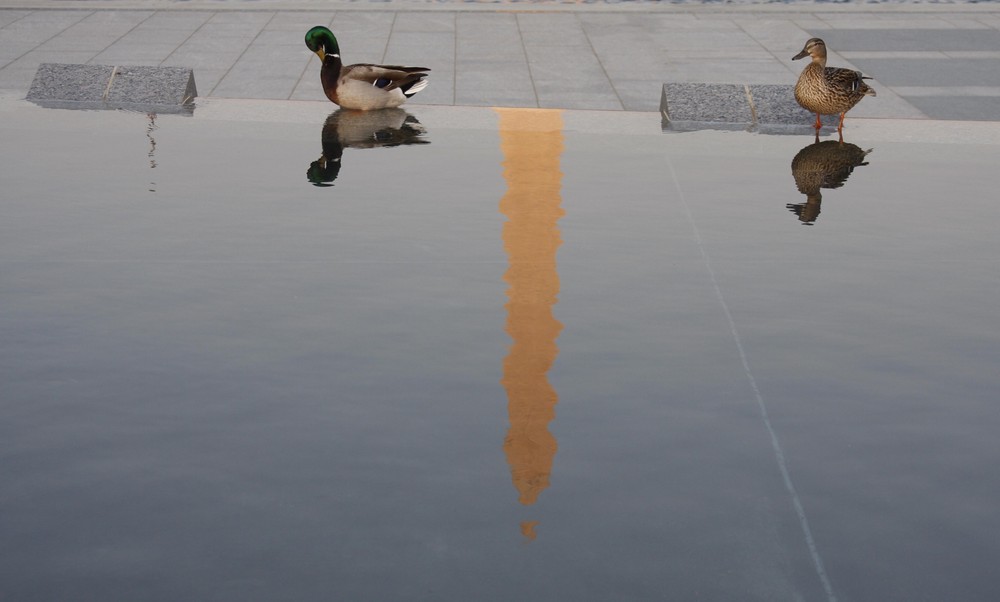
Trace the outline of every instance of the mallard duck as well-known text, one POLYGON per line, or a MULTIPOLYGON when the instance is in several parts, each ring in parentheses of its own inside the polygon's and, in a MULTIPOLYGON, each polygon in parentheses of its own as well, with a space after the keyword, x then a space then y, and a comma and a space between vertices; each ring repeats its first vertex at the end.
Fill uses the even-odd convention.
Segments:
POLYGON ((382 147, 391 147, 415 144, 426 144, 430 142, 425 136, 427 131, 417 118, 402 109, 394 108, 375 112, 361 112, 339 109, 328 115, 322 130, 321 137, 325 153, 328 144, 343 148, 357 148, 364 149, 382 147))
POLYGON ((818 115, 814 126, 818 131, 822 126, 820 115, 840 115, 838 131, 842 131, 845 113, 852 108, 866 95, 876 96, 876 92, 862 80, 870 78, 863 76, 860 72, 848 69, 826 67, 827 51, 824 41, 818 38, 813 38, 807 41, 802 51, 791 59, 796 60, 811 55, 812 61, 802 72, 795 87, 795 97, 798 103, 807 110, 818 115))
POLYGON ((868 165, 866 159, 873 149, 865 150, 853 144, 830 140, 814 143, 800 150, 793 159, 790 167, 798 190, 807 197, 806 204, 787 204, 786 208, 795 213, 804 224, 811 225, 819 216, 822 199, 821 188, 834 189, 842 187, 856 167, 868 165))
POLYGON ((338 41, 328 27, 318 26, 310 29, 305 36, 306 46, 320 57, 321 63, 321 80, 326 96, 333 102, 346 109, 367 110, 398 107, 428 84, 426 78, 430 69, 423 67, 407 67, 391 65, 357 64, 346 66, 342 64, 338 41))
POLYGON ((383 110, 363 112, 359 111, 339 109, 330 114, 324 123, 321 134, 322 156, 316 161, 312 162, 307 172, 307 179, 317 186, 331 186, 333 181, 338 177, 341 167, 341 160, 345 148, 359 148, 364 149, 430 143, 424 136, 427 129, 413 116, 400 108, 391 108, 383 110))

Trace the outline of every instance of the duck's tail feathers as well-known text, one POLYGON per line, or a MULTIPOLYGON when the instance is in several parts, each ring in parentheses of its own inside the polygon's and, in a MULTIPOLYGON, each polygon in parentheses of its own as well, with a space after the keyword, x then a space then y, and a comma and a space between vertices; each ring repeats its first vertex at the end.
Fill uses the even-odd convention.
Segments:
POLYGON ((859 77, 856 81, 856 90, 861 91, 864 95, 877 96, 876 91, 865 83, 864 80, 870 80, 873 78, 869 76, 863 76, 858 72, 859 77))
POLYGON ((426 79, 426 74, 422 74, 420 78, 408 84, 401 86, 400 89, 407 98, 409 98, 425 88, 430 81, 426 79))

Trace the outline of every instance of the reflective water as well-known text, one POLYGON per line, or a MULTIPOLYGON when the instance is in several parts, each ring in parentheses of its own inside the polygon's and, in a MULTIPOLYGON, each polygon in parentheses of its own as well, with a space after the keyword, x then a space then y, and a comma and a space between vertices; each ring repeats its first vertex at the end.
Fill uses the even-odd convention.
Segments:
POLYGON ((990 600, 1000 553, 998 408, 1000 211, 992 182, 1000 147, 857 124, 837 146, 805 136, 765 136, 734 132, 660 133, 659 117, 513 109, 496 111, 415 107, 385 123, 329 114, 325 105, 290 118, 217 106, 213 117, 69 112, 6 103, 0 113, 3 200, 0 204, 0 451, 2 455, 0 597, 12 600, 693 600, 990 600))

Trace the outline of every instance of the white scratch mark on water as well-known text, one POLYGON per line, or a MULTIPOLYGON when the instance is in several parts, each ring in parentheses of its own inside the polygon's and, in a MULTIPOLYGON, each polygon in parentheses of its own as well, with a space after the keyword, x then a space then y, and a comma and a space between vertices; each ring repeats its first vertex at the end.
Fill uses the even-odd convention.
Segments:
POLYGON ((699 229, 695 222, 692 211, 670 158, 666 156, 666 161, 677 192, 692 228, 697 245, 715 292, 716 297, 726 318, 747 378, 757 404, 762 422, 770 437, 772 447, 779 470, 795 510, 818 577, 826 594, 828 602, 836 602, 836 597, 834 593, 809 525, 805 510, 790 475, 784 453, 770 419, 765 402, 754 377, 740 336, 730 309, 723 294, 699 229))

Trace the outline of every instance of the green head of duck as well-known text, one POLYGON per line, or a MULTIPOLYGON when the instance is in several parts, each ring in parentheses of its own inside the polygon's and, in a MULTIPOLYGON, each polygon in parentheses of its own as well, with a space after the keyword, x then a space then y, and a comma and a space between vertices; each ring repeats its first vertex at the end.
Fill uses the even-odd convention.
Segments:
POLYGON ((308 48, 319 56, 321 61, 325 60, 326 55, 334 55, 339 56, 340 51, 338 42, 331 30, 324 26, 317 26, 310 29, 305 35, 305 43, 308 48))

